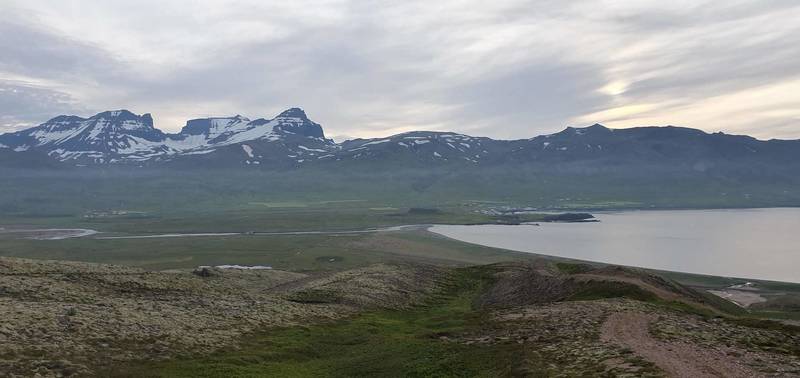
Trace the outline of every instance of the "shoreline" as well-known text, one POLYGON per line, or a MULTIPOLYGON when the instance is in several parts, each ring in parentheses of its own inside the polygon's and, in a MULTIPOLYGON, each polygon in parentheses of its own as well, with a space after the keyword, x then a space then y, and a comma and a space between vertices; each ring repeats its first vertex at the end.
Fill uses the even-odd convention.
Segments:
MULTIPOLYGON (((462 243, 507 251, 518 254, 525 254, 555 260, 562 260, 571 262, 588 264, 592 265, 615 266, 620 266, 630 268, 647 270, 661 274, 686 275, 716 279, 732 280, 741 281, 741 283, 756 281, 763 283, 785 284, 796 285, 800 286, 800 280, 795 281, 765 278, 750 277, 739 275, 727 275, 693 271, 689 271, 650 267, 621 263, 592 260, 575 257, 561 256, 538 252, 527 251, 494 245, 474 242, 460 239, 446 234, 433 231, 432 228, 436 226, 483 226, 487 225, 462 225, 441 224, 437 225, 429 225, 425 231, 433 235, 462 243)), ((510 226, 501 224, 487 224, 497 226, 510 226)))

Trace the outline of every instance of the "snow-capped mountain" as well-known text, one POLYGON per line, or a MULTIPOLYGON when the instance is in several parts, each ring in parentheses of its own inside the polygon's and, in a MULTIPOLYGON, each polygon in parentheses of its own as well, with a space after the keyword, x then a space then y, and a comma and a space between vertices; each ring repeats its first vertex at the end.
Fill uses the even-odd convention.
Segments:
POLYGON ((677 127, 645 127, 626 129, 610 129, 598 124, 583 128, 569 127, 559 133, 518 140, 498 140, 446 132, 410 132, 382 138, 350 140, 338 143, 326 138, 321 126, 309 119, 302 109, 291 108, 270 119, 261 118, 252 120, 242 116, 206 118, 189 120, 179 133, 167 134, 155 128, 149 114, 137 115, 125 110, 103 112, 89 118, 60 116, 33 128, 0 136, 0 158, 5 166, 25 166, 16 162, 31 160, 42 166, 49 159, 63 166, 115 164, 119 165, 205 168, 210 167, 257 167, 288 168, 305 166, 364 167, 370 169, 423 168, 435 166, 455 167, 532 166, 579 172, 618 170, 629 172, 654 170, 719 171, 720 167, 755 172, 768 172, 800 166, 800 141, 760 140, 746 136, 736 136, 677 127))
POLYGON ((36 127, 0 136, 0 142, 16 151, 34 150, 44 152, 58 160, 87 161, 97 163, 111 163, 123 160, 144 160, 167 153, 169 149, 164 145, 166 135, 154 127, 151 114, 137 115, 125 110, 103 112, 89 118, 83 118, 75 116, 58 116, 36 127))
POLYGON ((256 140, 278 141, 288 135, 299 135, 305 137, 318 139, 324 141, 325 137, 321 126, 308 119, 304 111, 298 108, 293 108, 283 112, 271 120, 261 118, 252 121, 245 117, 239 115, 232 117, 195 119, 188 121, 180 133, 169 137, 169 144, 180 150, 189 150, 204 149, 256 140))
POLYGON ((383 159, 405 159, 410 158, 423 162, 429 161, 442 163, 449 162, 465 162, 474 164, 484 160, 490 160, 494 157, 505 142, 482 137, 473 137, 461 134, 442 132, 424 132, 419 131, 394 135, 386 138, 372 139, 357 139, 343 142, 339 158, 358 160, 383 159), (495 151, 494 156, 489 151, 495 151))
MULTIPOLYGON (((293 108, 283 112, 273 119, 260 118, 252 121, 239 115, 233 117, 196 119, 188 121, 185 127, 178 134, 167 134, 155 128, 150 114, 136 115, 126 110, 107 111, 88 118, 73 116, 58 116, 36 127, 9 134, 0 135, 0 144, 17 152, 31 150, 43 152, 60 161, 84 164, 131 163, 180 160, 184 156, 212 154, 219 150, 224 151, 226 146, 237 145, 243 156, 242 162, 259 163, 256 152, 263 156, 261 144, 297 144, 303 142, 314 145, 316 150, 321 146, 333 146, 333 141, 325 139, 321 126, 308 119, 305 113, 300 108, 293 108)), ((304 152, 300 145, 295 152, 304 152)))
POLYGON ((322 127, 309 119, 303 110, 298 108, 290 108, 272 119, 260 118, 252 121, 240 115, 232 117, 195 119, 188 121, 179 134, 171 135, 168 139, 169 146, 178 151, 169 158, 169 165, 192 165, 201 164, 205 166, 252 165, 273 165, 290 166, 312 161, 336 151, 340 148, 331 139, 326 139, 322 127))

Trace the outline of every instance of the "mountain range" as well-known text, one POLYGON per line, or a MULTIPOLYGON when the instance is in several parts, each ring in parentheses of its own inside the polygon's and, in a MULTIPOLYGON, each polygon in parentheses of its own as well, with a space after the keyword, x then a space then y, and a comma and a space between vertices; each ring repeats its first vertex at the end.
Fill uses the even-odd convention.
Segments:
POLYGON ((155 128, 150 114, 137 115, 127 110, 106 111, 88 118, 61 115, 33 128, 0 135, 0 165, 9 167, 78 166, 252 167, 269 168, 287 168, 314 165, 344 165, 459 166, 534 165, 576 170, 602 170, 617 166, 643 165, 700 172, 729 167, 745 168, 754 171, 768 169, 782 171, 789 167, 793 173, 800 160, 800 140, 760 140, 747 136, 728 135, 672 126, 611 129, 598 124, 582 128, 569 127, 558 133, 517 140, 498 140, 447 132, 410 132, 382 138, 350 140, 338 143, 326 138, 322 127, 308 118, 301 108, 291 108, 271 119, 261 118, 251 120, 242 116, 206 118, 189 120, 179 133, 169 134, 155 128))

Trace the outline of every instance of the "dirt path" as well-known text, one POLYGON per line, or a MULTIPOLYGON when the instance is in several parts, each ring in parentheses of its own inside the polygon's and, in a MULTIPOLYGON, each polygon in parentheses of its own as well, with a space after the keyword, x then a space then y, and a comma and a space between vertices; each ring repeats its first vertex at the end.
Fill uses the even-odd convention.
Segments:
POLYGON ((680 342, 664 342, 654 339, 649 332, 649 324, 656 320, 656 316, 633 312, 613 313, 602 326, 601 339, 630 349, 635 353, 656 365, 672 377, 690 377, 694 378, 709 377, 755 377, 759 375, 738 363, 734 358, 716 350, 701 348, 692 344, 680 342))

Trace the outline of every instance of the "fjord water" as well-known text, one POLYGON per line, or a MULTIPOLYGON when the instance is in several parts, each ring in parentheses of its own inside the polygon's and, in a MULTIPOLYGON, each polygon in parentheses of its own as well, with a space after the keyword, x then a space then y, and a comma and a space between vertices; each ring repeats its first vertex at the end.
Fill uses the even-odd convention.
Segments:
POLYGON ((458 240, 498 248, 592 261, 665 270, 725 276, 796 282, 800 282, 800 208, 774 208, 768 209, 645 211, 636 211, 594 214, 601 222, 587 223, 543 223, 539 226, 529 225, 510 226, 506 225, 489 225, 467 226, 435 225, 430 231, 458 240))

